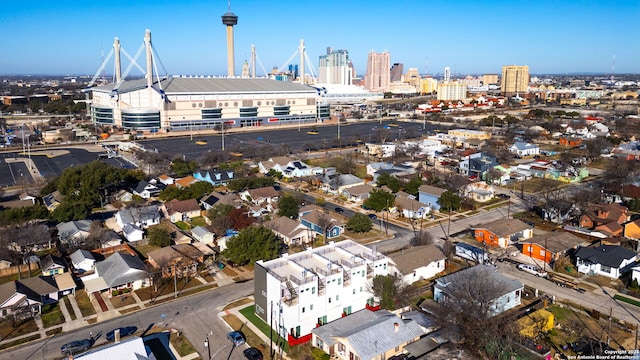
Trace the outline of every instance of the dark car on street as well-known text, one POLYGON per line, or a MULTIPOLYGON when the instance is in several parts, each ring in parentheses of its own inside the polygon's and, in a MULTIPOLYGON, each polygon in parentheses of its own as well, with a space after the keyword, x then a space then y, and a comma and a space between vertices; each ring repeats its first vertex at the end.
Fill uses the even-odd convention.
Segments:
POLYGON ((119 330, 121 339, 123 337, 125 337, 133 334, 137 331, 137 327, 133 326, 129 326, 125 327, 121 327, 116 329, 114 329, 106 333, 106 340, 109 341, 114 341, 115 337, 115 330, 119 330))
POLYGON ((334 210, 335 211, 338 213, 344 213, 344 209, 343 209, 340 207, 335 207, 334 210))
POLYGON ((244 337, 241 333, 237 331, 234 331, 227 334, 227 338, 235 345, 233 346, 239 346, 245 343, 245 341, 244 337))
POLYGON ((65 344, 61 346, 61 354, 65 355, 69 355, 78 354, 87 350, 93 345, 93 341, 89 339, 85 339, 83 340, 79 340, 70 342, 65 344))
POLYGON ((377 215, 375 214, 368 214, 368 216, 371 220, 375 220, 377 219, 377 215))
POLYGON ((252 347, 247 349, 243 351, 244 356, 249 360, 263 360, 263 355, 260 350, 257 349, 252 347))

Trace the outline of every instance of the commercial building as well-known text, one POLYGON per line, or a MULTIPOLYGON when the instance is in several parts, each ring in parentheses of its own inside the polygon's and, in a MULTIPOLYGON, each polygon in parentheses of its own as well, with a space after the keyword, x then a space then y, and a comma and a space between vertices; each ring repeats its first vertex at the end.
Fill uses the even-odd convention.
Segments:
POLYGON ((396 82, 403 81, 404 64, 400 63, 394 63, 390 70, 390 81, 392 82, 396 82))
POLYGON ((377 53, 372 51, 368 54, 367 69, 365 75, 365 88, 374 92, 384 92, 389 88, 390 82, 390 53, 388 52, 377 53))
POLYGON ((437 85, 437 100, 449 101, 464 100, 467 95, 467 85, 456 81, 453 82, 441 83, 437 85))
POLYGON ((527 65, 521 66, 513 65, 502 66, 501 89, 501 93, 505 96, 512 96, 522 94, 526 94, 528 90, 528 86, 530 77, 529 73, 529 69, 527 65))
POLYGON ((348 50, 334 50, 328 47, 327 54, 319 57, 319 83, 330 84, 351 85, 353 76, 348 53, 348 50))
POLYGON ((312 329, 360 310, 374 306, 374 295, 368 291, 373 276, 389 274, 391 259, 367 247, 350 240, 345 240, 291 255, 268 261, 256 261, 255 266, 254 286, 255 314, 282 336, 287 338, 290 345, 310 340, 312 329))

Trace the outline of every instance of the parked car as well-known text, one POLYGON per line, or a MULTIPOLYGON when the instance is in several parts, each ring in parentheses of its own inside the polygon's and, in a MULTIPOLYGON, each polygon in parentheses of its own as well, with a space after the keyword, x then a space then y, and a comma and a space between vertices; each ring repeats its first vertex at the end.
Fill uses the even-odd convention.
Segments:
POLYGON ((93 341, 89 339, 85 339, 83 340, 79 340, 70 342, 65 344, 61 346, 61 354, 65 355, 69 355, 78 354, 87 350, 93 345, 93 341))
POLYGON ((121 338, 124 337, 134 334, 137 330, 137 327, 133 326, 128 326, 126 327, 122 327, 115 329, 112 330, 106 333, 106 340, 109 341, 114 341, 115 337, 115 331, 118 330, 121 338))
POLYGON ((371 220, 375 220, 377 219, 377 215, 375 214, 368 214, 368 216, 371 220))
POLYGON ((520 264, 516 266, 519 270, 541 277, 547 277, 547 272, 546 272, 541 268, 535 265, 525 264, 520 264))
POLYGON ((243 353, 246 358, 250 360, 263 360, 263 354, 257 349, 252 347, 252 348, 245 349, 243 353))
POLYGON ((344 209, 343 209, 340 207, 335 207, 334 210, 335 211, 338 213, 344 213, 344 209))
POLYGON ((496 197, 502 199, 510 199, 510 195, 505 194, 501 193, 496 194, 496 197))
POLYGON ((227 334, 227 338, 235 345, 233 346, 239 346, 245 343, 245 340, 243 336, 240 332, 236 331, 234 331, 227 334))

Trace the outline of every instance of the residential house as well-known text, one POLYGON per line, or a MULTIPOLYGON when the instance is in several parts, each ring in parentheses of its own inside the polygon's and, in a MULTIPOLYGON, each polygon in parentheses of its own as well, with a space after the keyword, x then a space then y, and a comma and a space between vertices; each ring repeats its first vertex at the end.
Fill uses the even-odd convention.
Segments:
POLYGON ((181 245, 175 245, 163 247, 149 252, 147 255, 148 262, 155 268, 161 271, 163 277, 168 277, 176 275, 181 277, 194 275, 197 271, 197 267, 199 263, 196 259, 186 255, 183 252, 179 251, 177 247, 187 245, 185 244, 181 245))
POLYGON ((431 244, 429 245, 412 247, 389 255, 389 257, 393 262, 392 267, 395 269, 389 270, 394 274, 401 277, 404 283, 408 285, 421 280, 430 279, 434 277, 445 270, 445 263, 446 257, 436 245, 431 244))
POLYGON ((158 181, 166 186, 174 185, 175 181, 176 180, 172 177, 166 174, 161 174, 163 175, 159 175, 157 179, 158 181))
POLYGON ((67 222, 59 223, 56 227, 58 231, 58 237, 60 241, 64 244, 72 244, 74 245, 83 243, 85 239, 89 236, 91 227, 92 221, 88 220, 77 220, 67 222))
POLYGON ((201 209, 196 200, 194 199, 180 200, 175 199, 164 203, 161 207, 162 212, 166 218, 170 219, 171 222, 186 221, 186 220, 201 216, 201 209))
POLYGON ((194 176, 190 175, 187 176, 179 179, 174 180, 174 185, 180 189, 189 187, 192 184, 198 181, 194 176))
POLYGON ((81 278, 88 294, 91 294, 97 291, 108 291, 110 297, 112 294, 112 290, 117 290, 126 289, 135 290, 149 285, 149 276, 144 262, 137 256, 125 253, 116 252, 102 261, 96 262, 94 273, 81 278))
POLYGON ((342 194, 343 191, 348 188, 360 185, 364 185, 364 180, 357 177, 357 176, 350 174, 336 174, 338 173, 332 175, 326 174, 322 178, 322 183, 319 189, 326 193, 335 194, 342 194))
POLYGON ((193 174, 193 178, 199 181, 205 181, 215 186, 220 186, 228 184, 228 182, 234 179, 235 175, 234 171, 230 169, 225 170, 215 169, 210 170, 204 170, 198 171, 193 174))
POLYGON ((597 204, 590 206, 580 218, 580 227, 600 232, 608 236, 618 236, 622 234, 623 230, 622 224, 623 224, 629 220, 628 208, 616 203, 612 203, 610 204, 597 204))
POLYGON ((350 201, 359 203, 365 201, 369 197, 369 193, 375 188, 368 184, 362 184, 347 188, 342 191, 342 195, 350 201))
POLYGON ((124 203, 128 203, 132 201, 133 201, 133 193, 130 191, 123 189, 121 189, 115 194, 111 197, 118 201, 124 203))
POLYGON ((412 175, 416 173, 416 169, 411 166, 403 165, 397 165, 390 162, 374 162, 367 164, 367 175, 372 176, 374 183, 380 174, 385 173, 397 177, 412 175))
POLYGON ((161 219, 159 208, 157 205, 146 205, 148 206, 126 208, 118 211, 115 216, 116 222, 121 229, 127 224, 131 224, 139 228, 147 228, 151 226, 159 224, 161 219))
POLYGON ((66 266, 61 258, 54 256, 50 255, 46 255, 40 262, 40 266, 42 271, 42 276, 53 276, 59 274, 65 273, 66 266))
POLYGON ((290 245, 296 245, 300 246, 312 242, 312 234, 309 228, 299 222, 284 216, 281 216, 262 224, 266 227, 272 230, 276 235, 280 237, 285 244, 290 245))
POLYGON ((273 157, 268 160, 259 163, 260 172, 265 174, 272 170, 281 173, 286 178, 295 178, 321 174, 324 170, 319 167, 312 167, 299 160, 295 160, 283 156, 279 157, 273 157))
POLYGON ((606 276, 614 279, 618 279, 628 265, 633 264, 638 260, 638 253, 621 246, 611 245, 602 245, 595 247, 582 247, 575 252, 577 270, 581 273, 606 276))
POLYGON ((137 195, 144 199, 148 199, 153 197, 157 197, 162 190, 155 185, 154 185, 144 180, 140 180, 136 186, 133 190, 133 194, 137 195))
MULTIPOLYGON (((165 345, 163 347, 163 340, 157 341, 153 344, 145 344, 146 336, 144 341, 141 337, 136 336, 133 336, 114 342, 109 343, 93 348, 89 351, 72 356, 74 360, 108 360, 112 359, 133 360, 153 360, 163 358, 158 354, 163 354, 167 359, 174 359, 173 355, 164 355, 171 352, 164 351, 165 345), (159 346, 160 351, 157 350, 159 346)), ((159 336, 157 332, 154 336, 159 336)), ((156 339, 162 339, 160 336, 156 339)), ((168 343, 168 339, 164 341, 168 343)))
POLYGON ((465 196, 475 201, 480 203, 487 202, 494 198, 495 192, 492 185, 487 184, 483 182, 474 182, 468 184, 464 189, 465 196))
POLYGON ((211 209, 214 205, 221 204, 230 205, 236 207, 236 201, 237 197, 233 194, 222 194, 215 191, 209 194, 208 194, 201 198, 199 202, 203 209, 207 211, 211 209))
POLYGON ((531 238, 520 241, 522 245, 522 254, 536 260, 544 261, 549 264, 559 260, 560 258, 571 255, 577 249, 582 246, 587 246, 589 241, 565 231, 556 231, 554 232, 548 232, 544 234, 531 237, 531 238))
POLYGON ((383 143, 366 143, 362 151, 368 156, 376 157, 380 159, 384 159, 387 158, 392 157, 396 150, 397 144, 390 142, 383 143))
POLYGON ((363 309, 345 317, 336 320, 312 330, 312 345, 322 350, 332 358, 342 360, 365 359, 388 359, 404 351, 404 346, 417 340, 425 333, 415 321, 403 319, 386 310, 372 311, 368 309, 363 309))
POLYGON ((141 228, 135 225, 131 224, 126 224, 122 229, 123 236, 124 236, 127 241, 132 242, 141 241, 144 237, 144 230, 141 228))
POLYGON ((497 160, 495 156, 489 153, 477 152, 461 158, 459 162, 459 172, 462 174, 474 179, 485 179, 485 173, 490 169, 494 167, 498 164, 497 160))
POLYGON ((521 142, 516 142, 508 148, 509 151, 519 157, 523 157, 539 155, 540 151, 539 146, 531 143, 521 142))
POLYGON ((628 185, 623 185, 621 188, 621 193, 624 199, 625 200, 629 201, 630 200, 636 199, 640 199, 640 186, 635 185, 631 184, 626 184, 628 185))
POLYGON ((54 211, 59 205, 63 198, 63 194, 62 196, 59 191, 58 192, 57 190, 53 192, 44 196, 43 197, 43 202, 45 206, 50 211, 54 211))
POLYGON ((104 236, 101 240, 101 248, 108 248, 116 246, 121 244, 122 243, 122 239, 116 232, 112 230, 108 230, 104 235, 104 236))
POLYGON ((421 185, 418 190, 419 191, 418 200, 421 203, 425 204, 435 211, 439 211, 441 205, 437 202, 442 194, 448 190, 428 185, 421 185))
POLYGON ((640 217, 639 219, 625 223, 624 226, 623 236, 627 238, 632 239, 640 240, 640 217))
MULTIPOLYGON (((520 281, 508 278, 497 272, 493 266, 485 265, 476 265, 436 279, 433 292, 434 296, 434 301, 440 303, 459 300, 453 297, 460 292, 460 284, 464 283, 472 279, 482 279, 488 283, 497 284, 496 289, 502 290, 501 293, 495 294, 495 298, 491 302, 491 312, 494 316, 520 305, 521 303, 521 297, 524 286, 520 281)), ((471 297, 475 294, 469 294, 471 297)))
POLYGON ((191 234, 193 238, 199 242, 207 244, 213 244, 214 242, 215 234, 207 229, 207 228, 200 226, 196 226, 195 228, 191 229, 191 234))
POLYGON ((370 291, 370 285, 373 278, 378 275, 388 275, 391 262, 389 258, 365 246, 350 240, 331 242, 324 246, 309 248, 302 252, 267 261, 256 261, 254 269, 254 286, 255 314, 267 325, 285 324, 286 337, 290 345, 310 340, 313 329, 368 307, 375 307, 374 296, 370 291), (278 311, 271 311, 271 304, 278 304, 278 311), (271 316, 278 313, 278 319, 271 316))
POLYGON ((559 138, 559 145, 563 146, 572 147, 580 146, 582 143, 582 138, 578 137, 570 136, 563 136, 559 138))
POLYGON ((53 278, 55 283, 55 286, 58 290, 58 299, 66 295, 71 294, 75 295, 75 291, 77 287, 75 280, 71 272, 67 272, 55 275, 53 278))
POLYGON ((495 246, 505 248, 511 244, 523 240, 530 239, 533 235, 533 230, 532 226, 518 219, 501 219, 472 229, 474 232, 474 238, 478 241, 486 244, 490 246, 495 246))
POLYGON ((240 198, 254 205, 259 205, 277 203, 280 195, 278 191, 272 186, 262 187, 263 188, 249 189, 244 191, 240 193, 240 198))
MULTIPOLYGON (((28 231, 20 231, 12 236, 11 239, 5 239, 10 241, 7 247, 10 250, 23 254, 31 254, 38 251, 51 248, 54 244, 49 227, 43 223, 31 223, 22 226, 26 226, 28 231)), ((29 262, 39 262, 38 256, 32 255, 36 257, 29 262)), ((27 263, 28 261, 23 262, 27 263)))
POLYGON ((301 212, 299 216, 301 224, 318 234, 324 236, 328 239, 331 239, 340 236, 344 231, 344 224, 319 210, 315 210, 301 212))
POLYGON ((95 266, 96 261, 94 256, 89 250, 80 249, 73 252, 70 256, 71 262, 73 267, 81 274, 85 272, 93 271, 95 266))
POLYGON ((9 315, 14 315, 22 317, 29 317, 35 314, 40 314, 42 305, 54 303, 58 301, 58 289, 46 280, 40 277, 29 277, 24 279, 14 280, 0 285, 0 314, 3 318, 9 315))
POLYGON ((415 200, 415 196, 399 191, 396 195, 394 202, 394 206, 400 211, 403 217, 411 219, 423 219, 430 214, 430 207, 427 205, 415 200))

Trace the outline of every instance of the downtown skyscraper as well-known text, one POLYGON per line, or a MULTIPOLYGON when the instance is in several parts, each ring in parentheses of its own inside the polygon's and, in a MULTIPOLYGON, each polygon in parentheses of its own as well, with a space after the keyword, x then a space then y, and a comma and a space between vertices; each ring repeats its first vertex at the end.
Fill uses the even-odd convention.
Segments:
POLYGON ((390 53, 388 52, 377 53, 372 51, 368 54, 367 69, 365 75, 365 88, 373 92, 384 92, 389 89, 390 81, 390 53))
POLYGON ((346 50, 334 50, 329 47, 327 50, 327 54, 319 57, 319 83, 332 84, 351 85, 353 76, 352 69, 349 58, 348 51, 346 50))

